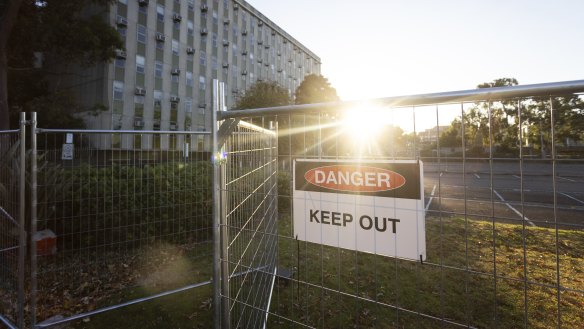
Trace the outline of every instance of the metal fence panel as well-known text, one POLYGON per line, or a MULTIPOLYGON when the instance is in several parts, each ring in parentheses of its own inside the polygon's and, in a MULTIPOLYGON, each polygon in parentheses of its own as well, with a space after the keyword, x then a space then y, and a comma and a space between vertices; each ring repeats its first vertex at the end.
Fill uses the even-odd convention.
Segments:
POLYGON ((337 328, 342 327, 386 328, 523 327, 579 327, 584 321, 584 222, 584 100, 573 92, 584 92, 584 81, 390 98, 362 105, 354 102, 217 113, 222 126, 211 135, 206 133, 139 131, 68 131, 36 129, 34 121, 21 120, 21 135, 16 131, 0 132, 0 320, 8 327, 30 325, 51 327, 47 321, 68 322, 155 298, 207 285, 213 271, 219 294, 205 292, 200 305, 208 312, 215 296, 224 328, 293 327, 337 328), (295 159, 357 159, 423 160, 427 258, 423 263, 298 241, 293 232, 292 165, 295 159), (24 125, 33 125, 29 154, 31 172, 26 173, 24 125), (25 273, 25 253, 28 235, 30 273, 25 273), (212 155, 205 151, 220 146, 226 152, 212 155), (360 105, 356 116, 344 111, 360 105), (30 196, 30 204, 24 204, 24 191, 30 196), (219 184, 212 186, 212 173, 219 184))
POLYGON ((381 105, 378 111, 360 113, 370 121, 366 129, 373 129, 376 121, 387 120, 380 133, 363 145, 360 135, 352 129, 359 124, 355 118, 347 120, 338 105, 295 107, 226 113, 223 118, 243 118, 248 116, 260 122, 277 115, 279 163, 278 269, 283 270, 274 289, 268 327, 363 328, 510 327, 579 327, 584 321, 584 273, 579 269, 584 268, 584 194, 581 187, 584 182, 584 108, 581 96, 561 94, 553 97, 542 97, 541 89, 531 97, 525 87, 523 93, 496 99, 486 92, 471 101, 424 103, 424 99, 410 99, 415 105, 401 104, 381 105), (424 263, 408 261, 298 241, 293 234, 291 199, 292 163, 296 158, 323 159, 419 159, 424 161, 427 259, 424 263))
MULTIPOLYGON (((38 268, 33 279, 39 288, 31 293, 36 302, 36 309, 32 311, 41 324, 56 316, 78 318, 80 314, 87 316, 104 308, 114 309, 135 301, 199 286, 212 276, 212 234, 211 213, 212 209, 211 182, 212 173, 209 153, 201 150, 210 137, 206 134, 159 132, 102 132, 78 131, 71 133, 42 129, 38 135, 38 221, 35 235, 39 241, 32 262, 38 268)), ((201 300, 210 299, 209 295, 201 300)))
POLYGON ((23 274, 19 266, 19 251, 25 247, 19 242, 20 230, 20 205, 19 200, 21 160, 19 137, 19 131, 2 131, 0 135, 0 322, 8 326, 16 325, 19 319, 19 298, 19 276, 23 274))
POLYGON ((275 276, 277 251, 277 147, 276 132, 268 129, 270 123, 264 120, 257 122, 240 122, 227 139, 225 145, 225 161, 223 165, 222 222, 224 250, 221 261, 223 280, 227 283, 222 290, 222 297, 228 302, 223 304, 228 309, 230 320, 221 324, 226 328, 259 328, 265 325, 275 276))

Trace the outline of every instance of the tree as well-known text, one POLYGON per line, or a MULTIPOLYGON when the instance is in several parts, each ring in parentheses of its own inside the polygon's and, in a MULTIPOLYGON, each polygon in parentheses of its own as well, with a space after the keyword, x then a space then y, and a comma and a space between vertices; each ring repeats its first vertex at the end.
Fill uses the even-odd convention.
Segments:
MULTIPOLYGON (((490 145, 491 141, 496 145, 498 150, 508 153, 517 148, 518 128, 517 114, 518 114, 516 101, 508 100, 507 101, 491 102, 477 102, 471 108, 466 108, 461 117, 455 119, 452 123, 450 128, 442 133, 440 137, 440 147, 463 147, 476 155, 484 154, 486 146, 490 145), (462 145, 462 137, 464 137, 465 145, 462 145), (464 136, 462 131, 464 126, 464 136)), ((484 88, 505 87, 517 85, 518 81, 514 78, 501 78, 479 84, 477 88, 484 88)))
POLYGON ((97 63, 109 60, 114 57, 116 49, 123 49, 123 43, 117 31, 104 19, 107 8, 114 0, 7 0, 1 9, 0 36, 0 129, 9 129, 10 110, 17 112, 30 107, 29 103, 41 98, 48 97, 61 93, 58 83, 48 83, 68 74, 72 67, 93 65, 97 63), (44 65, 37 65, 40 59, 45 61, 44 65), (21 81, 31 82, 25 84, 21 81))
POLYGON ((275 82, 266 82, 262 81, 254 83, 237 102, 233 109, 251 109, 273 107, 289 105, 293 102, 292 101, 288 91, 280 86, 275 82))
POLYGON ((561 97, 535 97, 527 104, 524 116, 524 125, 528 127, 527 136, 526 136, 530 143, 538 148, 543 159, 551 151, 552 135, 552 118, 551 114, 553 108, 553 115, 554 141, 556 145, 571 146, 571 143, 584 140, 584 100, 578 95, 561 97))
MULTIPOLYGON (((291 123, 284 118, 281 123, 280 127, 284 129, 288 128, 292 131, 298 131, 300 127, 304 127, 304 133, 293 136, 294 144, 299 145, 305 144, 303 149, 299 147, 292 151, 297 154, 312 151, 316 153, 329 154, 333 154, 337 153, 335 138, 335 126, 330 124, 331 118, 325 113, 323 114, 307 114, 298 120, 291 119, 291 123)), ((295 104, 307 104, 340 101, 335 88, 333 88, 325 77, 321 75, 311 74, 306 76, 295 92, 295 104)))
MULTIPOLYGON (((508 100, 489 102, 477 102, 473 107, 467 108, 462 116, 454 120, 450 129, 442 134, 440 138, 441 146, 448 146, 462 143, 454 137, 462 138, 462 122, 464 125, 465 148, 478 151, 492 142, 496 150, 500 155, 511 154, 518 155, 520 144, 529 150, 534 149, 540 152, 544 159, 551 149, 552 138, 551 133, 552 124, 551 109, 554 109, 554 142, 556 146, 570 147, 573 143, 584 140, 584 99, 577 95, 559 97, 534 97, 521 100, 508 100)), ((518 85, 518 81, 513 78, 501 78, 493 81, 479 84, 478 88, 506 87, 518 85)))
POLYGON ((295 97, 295 104, 306 104, 326 102, 332 102, 339 101, 339 97, 337 96, 336 89, 331 86, 327 79, 321 75, 310 74, 306 76, 296 90, 295 97))
POLYGON ((462 140, 460 130, 461 125, 459 119, 455 119, 447 130, 441 133, 439 139, 439 147, 450 147, 452 148, 461 146, 462 140))

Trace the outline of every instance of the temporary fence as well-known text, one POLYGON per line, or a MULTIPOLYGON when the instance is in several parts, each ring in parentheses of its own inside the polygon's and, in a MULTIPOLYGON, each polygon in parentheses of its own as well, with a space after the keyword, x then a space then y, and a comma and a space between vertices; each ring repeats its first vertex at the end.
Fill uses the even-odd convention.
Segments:
POLYGON ((269 122, 262 121, 256 125, 243 122, 239 122, 226 141, 222 156, 225 160, 222 165, 221 186, 222 193, 221 200, 222 255, 221 259, 222 287, 221 295, 224 300, 222 328, 260 328, 265 324, 275 278, 277 249, 277 143, 276 132, 269 129, 269 122))
MULTIPOLYGON (((214 319, 215 327, 231 328, 290 327, 327 328, 356 327, 372 328, 537 327, 577 327, 584 322, 584 222, 584 192, 580 186, 584 181, 584 100, 584 80, 380 99, 367 102, 344 102, 234 111, 215 111, 211 132, 58 130, 36 128, 36 118, 21 118, 21 130, 0 133, 0 306, 0 322, 11 328, 45 328, 68 322, 92 319, 99 313, 128 310, 124 307, 176 293, 193 292, 200 298, 185 307, 203 310, 188 318, 195 323, 214 319), (302 161, 375 163, 385 161, 414 163, 423 169, 422 206, 415 211, 424 215, 425 255, 420 259, 387 256, 377 250, 362 252, 333 245, 304 241, 295 228, 294 165, 302 161)), ((221 88, 216 83, 214 109, 223 109, 221 88)), ((385 239, 384 232, 376 232, 374 240, 385 239)))
MULTIPOLYGON (((575 81, 390 98, 361 102, 330 103, 223 112, 220 116, 223 120, 276 121, 278 126, 279 195, 277 277, 266 327, 344 328, 349 327, 377 328, 532 327, 579 327, 584 321, 584 275, 580 269, 584 267, 584 192, 580 186, 584 181, 584 148, 581 143, 584 130, 584 100, 576 93, 584 91, 584 81, 575 81), (318 243, 303 241, 297 235, 294 201, 293 166, 301 160, 331 161, 335 163, 415 160, 423 162, 426 258, 416 261, 381 255, 381 251, 363 252, 341 248, 341 226, 332 238, 338 245, 326 246, 324 232, 318 243)), ((302 202, 320 204, 319 196, 302 202)), ((375 239, 386 239, 386 233, 377 232, 375 239)), ((305 221, 317 221, 316 216, 306 215, 305 221)))
POLYGON ((0 280, 0 322, 11 329, 23 324, 24 286, 24 268, 26 245, 26 240, 20 214, 22 210, 20 205, 24 203, 19 199, 25 196, 20 193, 23 180, 21 174, 22 161, 24 156, 24 149, 19 142, 22 137, 19 130, 14 131, 0 131, 0 280))

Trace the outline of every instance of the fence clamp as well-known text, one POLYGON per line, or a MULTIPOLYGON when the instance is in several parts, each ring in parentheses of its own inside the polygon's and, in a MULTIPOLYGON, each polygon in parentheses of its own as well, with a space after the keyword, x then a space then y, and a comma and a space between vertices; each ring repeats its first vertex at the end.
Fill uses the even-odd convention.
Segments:
POLYGON ((220 151, 218 152, 212 156, 212 160, 213 164, 220 165, 224 164, 227 160, 227 153, 223 151, 220 151))

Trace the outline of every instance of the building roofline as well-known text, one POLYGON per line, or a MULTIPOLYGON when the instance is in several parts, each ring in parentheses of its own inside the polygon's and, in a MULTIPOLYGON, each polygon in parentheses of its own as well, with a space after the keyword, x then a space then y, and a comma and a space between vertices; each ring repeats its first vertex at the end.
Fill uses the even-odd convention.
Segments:
POLYGON ((234 3, 236 3, 243 7, 253 15, 257 18, 261 20, 271 28, 281 35, 285 37, 292 42, 296 46, 300 48, 314 59, 316 60, 318 64, 322 64, 320 57, 297 40, 288 33, 282 28, 275 23, 250 4, 243 0, 234 0, 234 3))

